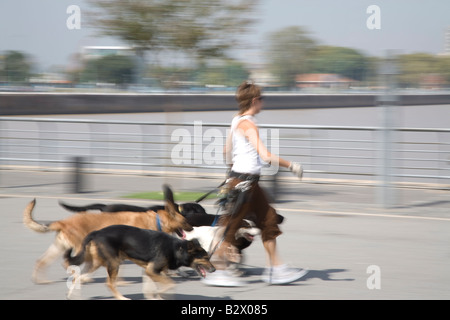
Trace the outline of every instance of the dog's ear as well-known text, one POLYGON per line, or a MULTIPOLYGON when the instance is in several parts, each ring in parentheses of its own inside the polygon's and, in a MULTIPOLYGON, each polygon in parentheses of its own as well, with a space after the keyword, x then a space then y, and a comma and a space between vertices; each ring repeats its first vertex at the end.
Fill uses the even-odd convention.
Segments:
POLYGON ((194 239, 188 241, 187 243, 187 247, 188 251, 192 251, 196 248, 202 247, 201 246, 198 240, 199 239, 194 238, 194 239))
POLYGON ((166 202, 169 201, 173 203, 174 203, 174 198, 173 193, 169 185, 165 184, 162 187, 164 195, 164 198, 166 202))
POLYGON ((283 223, 284 219, 284 216, 283 216, 279 214, 277 214, 277 224, 279 224, 283 223))
POLYGON ((168 213, 173 214, 177 213, 177 207, 174 201, 174 198, 173 193, 169 185, 165 184, 163 186, 163 190, 165 202, 165 209, 168 213))

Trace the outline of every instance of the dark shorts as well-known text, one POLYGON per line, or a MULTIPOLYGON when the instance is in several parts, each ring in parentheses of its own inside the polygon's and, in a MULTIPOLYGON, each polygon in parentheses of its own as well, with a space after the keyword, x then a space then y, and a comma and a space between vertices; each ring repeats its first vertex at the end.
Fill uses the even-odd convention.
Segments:
MULTIPOLYGON (((241 221, 246 218, 250 218, 261 231, 262 241, 272 240, 282 234, 282 233, 277 224, 277 214, 274 208, 269 204, 267 195, 257 182, 253 182, 251 189, 247 193, 245 200, 240 209, 231 216, 225 215, 221 217, 220 224, 223 226, 230 226, 226 234, 225 241, 233 244, 234 236, 238 229, 241 221)), ((234 188, 242 180, 235 178, 228 185, 230 190, 234 188)))

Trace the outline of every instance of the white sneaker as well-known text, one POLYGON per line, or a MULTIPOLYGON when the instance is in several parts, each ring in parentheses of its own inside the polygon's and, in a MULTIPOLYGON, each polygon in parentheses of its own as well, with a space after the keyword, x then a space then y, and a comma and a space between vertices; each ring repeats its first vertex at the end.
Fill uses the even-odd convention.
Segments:
POLYGON ((244 286, 246 283, 240 279, 236 277, 231 273, 227 270, 217 270, 213 273, 208 273, 206 277, 205 278, 201 280, 205 285, 213 286, 234 287, 244 286))
POLYGON ((263 281, 270 284, 287 284, 295 281, 301 278, 307 274, 308 270, 303 269, 299 268, 292 268, 285 265, 281 265, 275 267, 269 268, 265 268, 267 269, 263 272, 262 279, 263 281))

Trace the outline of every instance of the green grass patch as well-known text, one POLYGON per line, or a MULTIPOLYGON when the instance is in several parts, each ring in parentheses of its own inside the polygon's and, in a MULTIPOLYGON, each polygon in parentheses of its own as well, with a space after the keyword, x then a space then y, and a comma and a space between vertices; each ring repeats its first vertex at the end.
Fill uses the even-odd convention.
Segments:
MULTIPOLYGON (((126 195, 125 194, 124 198, 138 199, 153 200, 164 200, 164 196, 162 191, 155 191, 153 192, 143 192, 126 195)), ((196 200, 205 194, 204 192, 174 192, 174 197, 175 201, 188 202, 192 202, 196 200)), ((218 196, 214 193, 209 195, 206 199, 214 199, 218 196)))

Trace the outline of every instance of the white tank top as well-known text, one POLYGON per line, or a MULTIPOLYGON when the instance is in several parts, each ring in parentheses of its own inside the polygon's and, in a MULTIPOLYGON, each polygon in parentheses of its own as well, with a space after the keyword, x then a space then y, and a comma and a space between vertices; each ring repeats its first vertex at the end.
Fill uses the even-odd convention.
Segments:
POLYGON ((256 124, 256 119, 250 115, 242 116, 238 116, 234 117, 231 124, 232 144, 233 144, 232 151, 232 161, 233 163, 232 170, 239 173, 254 174, 261 174, 262 162, 256 150, 250 142, 246 138, 237 128, 240 122, 244 120, 248 120, 256 124))

